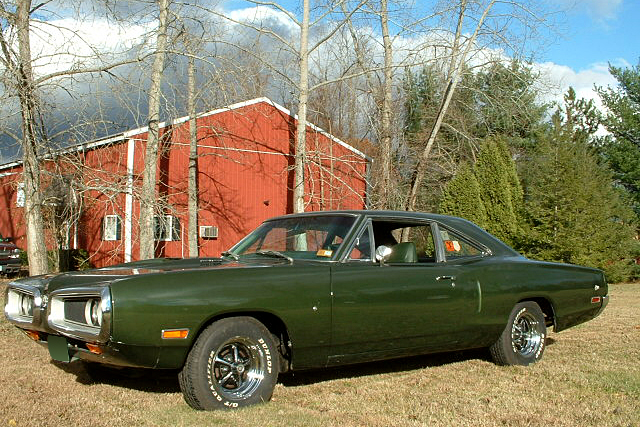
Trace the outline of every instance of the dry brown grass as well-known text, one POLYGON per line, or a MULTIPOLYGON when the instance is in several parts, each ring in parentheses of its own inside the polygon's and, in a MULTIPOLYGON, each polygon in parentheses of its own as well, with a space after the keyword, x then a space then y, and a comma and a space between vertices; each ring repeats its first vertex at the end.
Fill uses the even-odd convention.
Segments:
POLYGON ((152 373, 141 378, 125 378, 105 376, 98 382, 92 381, 79 362, 64 365, 51 362, 47 351, 31 341, 2 317, 0 321, 0 426, 128 426, 132 425, 161 426, 365 426, 640 426, 640 284, 611 285, 611 303, 603 315, 591 322, 558 334, 552 334, 543 361, 532 367, 498 367, 488 361, 484 351, 462 352, 376 363, 282 377, 271 403, 232 412, 200 412, 190 409, 182 400, 177 381, 173 375, 152 373))

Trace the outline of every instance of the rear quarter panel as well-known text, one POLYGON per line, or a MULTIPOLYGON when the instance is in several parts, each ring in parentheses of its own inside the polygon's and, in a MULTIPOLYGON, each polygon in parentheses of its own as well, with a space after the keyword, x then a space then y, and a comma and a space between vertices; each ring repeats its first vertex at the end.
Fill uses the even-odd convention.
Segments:
POLYGON ((557 332, 591 319, 598 314, 601 304, 592 304, 591 299, 594 296, 604 297, 609 291, 602 272, 596 269, 566 264, 543 262, 530 260, 523 257, 493 257, 486 260, 482 265, 481 281, 483 293, 484 319, 489 325, 495 325, 494 333, 502 330, 514 305, 523 300, 546 300, 554 313, 545 313, 554 317, 555 331, 557 332))

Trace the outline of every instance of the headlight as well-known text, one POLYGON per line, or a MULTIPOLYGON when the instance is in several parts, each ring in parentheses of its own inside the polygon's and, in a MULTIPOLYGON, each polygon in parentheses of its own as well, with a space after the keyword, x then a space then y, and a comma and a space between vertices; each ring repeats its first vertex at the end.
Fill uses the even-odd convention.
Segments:
POLYGON ((94 287, 63 289, 57 290, 51 293, 48 314, 48 323, 51 328, 63 335, 91 342, 105 342, 109 340, 111 321, 111 298, 108 285, 103 287, 94 287))
POLYGON ((22 327, 28 327, 33 328, 37 327, 40 323, 43 301, 39 287, 31 286, 21 283, 12 282, 8 286, 5 292, 6 303, 4 309, 7 319, 16 324, 22 327))
POLYGON ((102 324, 102 318, 101 299, 89 299, 85 305, 85 319, 88 324, 94 326, 100 327, 102 324))
POLYGON ((33 307, 34 299, 32 295, 27 294, 23 293, 18 293, 19 303, 19 315, 23 316, 32 317, 33 315, 33 307))

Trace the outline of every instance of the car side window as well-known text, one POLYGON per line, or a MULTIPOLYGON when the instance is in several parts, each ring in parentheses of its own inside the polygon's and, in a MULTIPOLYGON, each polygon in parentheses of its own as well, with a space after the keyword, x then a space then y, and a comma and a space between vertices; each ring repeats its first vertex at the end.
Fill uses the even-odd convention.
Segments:
POLYGON ((444 247, 446 259, 453 259, 465 257, 479 256, 483 255, 483 251, 475 245, 456 233, 440 227, 440 232, 444 247))
POLYGON ((371 229, 370 225, 364 229, 356 240, 355 244, 349 255, 347 259, 351 261, 372 261, 373 259, 372 255, 371 234, 371 229))
POLYGON ((390 221, 381 220, 373 222, 373 231, 376 245, 384 245, 390 247, 392 252, 388 262, 394 264, 414 264, 432 263, 436 262, 436 248, 434 242, 431 225, 430 223, 420 222, 421 223, 412 222, 390 221))

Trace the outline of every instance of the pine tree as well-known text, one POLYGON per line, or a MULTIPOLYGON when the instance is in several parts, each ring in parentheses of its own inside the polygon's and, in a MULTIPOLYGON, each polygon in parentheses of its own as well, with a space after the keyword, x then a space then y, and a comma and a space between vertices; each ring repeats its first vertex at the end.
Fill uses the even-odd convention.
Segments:
POLYGON ((448 184, 444 191, 439 207, 439 213, 461 217, 469 220, 482 227, 487 227, 487 215, 481 195, 481 189, 477 179, 471 166, 465 162, 460 167, 456 175, 448 184))
POLYGON ((508 140, 510 146, 526 148, 533 145, 536 133, 541 126, 546 115, 548 106, 539 102, 539 92, 536 88, 537 75, 530 66, 517 60, 513 60, 509 65, 499 62, 492 64, 489 68, 477 73, 473 82, 475 102, 477 109, 477 122, 475 134, 482 138, 493 135, 500 135, 508 140))
POLYGON ((519 236, 519 226, 518 215, 520 199, 513 196, 519 194, 519 190, 512 187, 515 185, 519 186, 519 182, 513 161, 504 154, 504 150, 500 148, 500 144, 495 138, 487 138, 484 143, 475 166, 477 179, 481 189, 481 195, 487 214, 487 230, 494 235, 507 243, 513 245, 517 243, 519 236))
POLYGON ((505 141, 498 138, 489 138, 484 141, 475 168, 466 163, 462 164, 454 178, 449 182, 443 193, 439 206, 439 211, 444 214, 459 216, 474 222, 507 243, 513 245, 517 245, 521 236, 521 215, 523 199, 523 194, 514 162, 510 155, 505 141))
POLYGON ((506 170, 508 180, 511 199, 516 215, 518 223, 520 221, 520 215, 523 202, 523 191, 517 171, 516 165, 505 137, 499 136, 495 136, 494 140, 503 162, 506 170))
POLYGON ((602 152, 609 166, 613 170, 615 179, 631 194, 636 214, 640 216, 640 65, 625 69, 613 67, 608 69, 618 82, 618 88, 598 88, 598 92, 607 111, 603 118, 603 123, 609 134, 600 141, 602 152))
POLYGON ((527 254, 534 258, 586 265, 605 269, 610 280, 616 281, 626 279, 630 272, 630 266, 624 259, 629 257, 634 235, 633 213, 620 196, 620 192, 614 187, 610 171, 600 164, 594 150, 588 143, 588 133, 583 126, 578 126, 571 118, 576 111, 569 95, 565 113, 558 111, 553 116, 551 129, 538 145, 532 157, 526 166, 526 211, 530 224, 526 250, 527 254))

